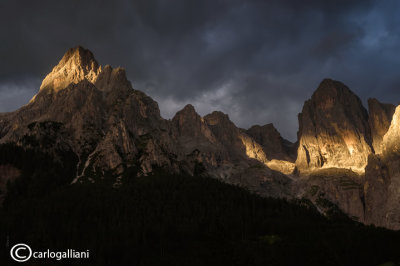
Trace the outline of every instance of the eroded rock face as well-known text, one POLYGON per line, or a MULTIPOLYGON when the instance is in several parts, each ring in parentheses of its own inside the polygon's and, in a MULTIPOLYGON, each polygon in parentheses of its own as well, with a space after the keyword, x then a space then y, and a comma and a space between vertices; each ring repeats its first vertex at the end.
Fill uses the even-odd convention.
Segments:
POLYGON ((382 152, 381 143, 382 145, 383 137, 388 130, 392 120, 393 115, 396 107, 392 104, 384 104, 373 98, 368 100, 369 118, 369 124, 371 129, 372 143, 375 153, 378 154, 382 152))
POLYGON ((189 173, 194 174, 199 163, 209 175, 223 180, 226 182, 244 186, 253 191, 262 194, 277 197, 288 197, 288 184, 292 181, 281 173, 273 171, 269 168, 269 161, 266 156, 262 146, 242 130, 236 127, 226 114, 216 111, 207 115, 203 118, 197 114, 193 106, 188 105, 180 111, 175 116, 172 121, 175 142, 178 144, 177 151, 178 156, 184 163, 180 165, 189 173))
POLYGON ((205 150, 212 150, 216 149, 217 141, 214 135, 202 117, 197 113, 192 105, 187 105, 180 111, 178 111, 172 120, 173 127, 176 130, 175 135, 178 136, 178 140, 180 147, 182 151, 187 153, 191 152, 195 149, 201 147, 205 150))
POLYGON ((333 167, 351 169, 359 172, 363 172, 366 165, 368 156, 372 152, 371 143, 370 128, 368 122, 368 115, 359 98, 342 83, 329 79, 325 79, 320 85, 309 100, 305 102, 302 112, 299 116, 299 129, 298 136, 299 140, 298 155, 296 162, 297 166, 301 172, 306 172, 321 168, 328 168, 333 167))
POLYGON ((98 75, 101 71, 101 68, 90 51, 79 46, 78 47, 72 48, 67 51, 56 67, 53 68, 52 72, 47 75, 43 81, 40 90, 53 90, 57 91, 65 88, 72 83, 77 83, 85 79, 92 83, 96 80, 98 75))
POLYGON ((254 159, 264 164, 265 164, 269 161, 267 158, 262 146, 258 143, 252 138, 234 125, 230 120, 228 116, 221 112, 215 111, 210 114, 205 116, 204 119, 218 141, 224 148, 224 153, 226 157, 233 160, 242 159, 245 157, 254 159))
POLYGON ((400 143, 400 105, 395 110, 391 124, 388 131, 384 136, 381 146, 382 150, 381 154, 370 156, 367 168, 366 167, 364 190, 366 205, 366 222, 396 230, 400 230, 400 143))
POLYGON ((48 127, 36 127, 35 124, 45 125, 48 121, 56 125, 53 142, 60 146, 70 147, 79 158, 77 173, 77 178, 86 175, 104 174, 104 171, 109 171, 118 176, 127 168, 139 164, 139 173, 146 174, 152 171, 153 166, 162 166, 173 168, 168 153, 163 151, 169 146, 167 137, 168 126, 165 120, 161 118, 158 104, 142 92, 134 90, 126 77, 125 71, 121 68, 114 69, 109 66, 102 68, 98 65, 91 52, 81 47, 76 47, 68 51, 51 73, 47 75, 37 95, 25 106, 10 115, 3 121, 5 125, 2 129, 0 143, 15 142, 27 147, 32 146, 27 140, 40 140, 40 136, 47 134, 48 127), (101 169, 102 173, 97 173, 101 169))
POLYGON ((245 131, 250 136, 262 146, 265 153, 268 159, 271 160, 275 159, 278 160, 283 160, 291 162, 294 162, 296 155, 293 148, 296 145, 281 137, 280 133, 276 129, 272 124, 267 124, 263 126, 255 125, 245 131))
POLYGON ((397 158, 400 154, 400 141, 399 143, 400 137, 400 106, 397 106, 393 115, 393 117, 389 128, 385 135, 384 135, 382 143, 382 157, 386 160, 390 160, 393 158, 397 158))
MULTIPOLYGON (((396 211, 393 205, 398 205, 398 199, 396 199, 396 193, 389 193, 389 188, 392 182, 392 177, 387 163, 383 162, 379 156, 371 155, 366 169, 365 180, 363 187, 365 198, 365 222, 369 224, 374 224, 378 226, 383 226, 389 228, 399 228, 398 220, 393 215, 392 210, 396 211), (393 200, 397 200, 396 204, 393 200)), ((399 187, 398 181, 393 184, 394 185, 399 187)), ((393 192, 393 186, 391 190, 393 192)))
POLYGON ((364 207, 364 200, 363 187, 364 177, 363 175, 359 175, 348 169, 332 168, 327 169, 321 169, 313 171, 309 176, 300 178, 297 182, 293 183, 293 194, 297 193, 297 197, 306 198, 312 201, 319 210, 323 213, 330 209, 332 203, 334 204, 351 218, 360 222, 365 222, 364 207))

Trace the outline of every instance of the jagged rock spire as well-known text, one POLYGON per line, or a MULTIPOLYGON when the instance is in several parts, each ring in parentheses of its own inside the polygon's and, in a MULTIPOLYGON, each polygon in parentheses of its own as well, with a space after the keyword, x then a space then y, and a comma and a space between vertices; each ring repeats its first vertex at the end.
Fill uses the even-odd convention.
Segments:
POLYGON ((329 79, 325 79, 321 83, 310 99, 304 103, 302 112, 299 116, 299 142, 298 155, 296 163, 297 167, 301 170, 307 171, 324 167, 328 168, 332 167, 353 169, 358 172, 363 172, 367 162, 368 155, 372 152, 371 143, 370 128, 368 122, 368 114, 366 110, 362 105, 361 100, 346 86, 343 83, 329 79))
POLYGON ((57 65, 53 68, 52 72, 47 75, 43 81, 39 91, 46 90, 52 90, 57 91, 65 88, 72 83, 75 84, 86 79, 93 84, 97 78, 98 74, 101 72, 101 68, 98 63, 93 56, 92 52, 78 45, 77 47, 69 49, 64 55, 57 65))

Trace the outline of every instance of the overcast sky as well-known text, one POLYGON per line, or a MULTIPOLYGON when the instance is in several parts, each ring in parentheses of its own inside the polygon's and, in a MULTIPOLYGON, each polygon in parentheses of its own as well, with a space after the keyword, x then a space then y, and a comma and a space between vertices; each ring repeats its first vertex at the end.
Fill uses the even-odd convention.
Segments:
POLYGON ((27 102, 38 90, 42 79, 57 63, 68 48, 80 45, 91 50, 100 64, 125 67, 134 88, 144 91, 159 102, 162 115, 166 118, 170 118, 187 103, 191 103, 202 116, 217 109, 227 113, 238 126, 246 128, 254 124, 274 123, 283 136, 295 141, 298 127, 297 115, 301 110, 304 101, 309 98, 322 79, 328 77, 344 82, 366 103, 367 98, 374 97, 384 102, 400 103, 400 0, 365 1, 339 0, 331 1, 309 0, 222 1, 216 0, 200 0, 86 1, 78 0, 58 1, 0 0, 0 112, 15 110, 27 102))

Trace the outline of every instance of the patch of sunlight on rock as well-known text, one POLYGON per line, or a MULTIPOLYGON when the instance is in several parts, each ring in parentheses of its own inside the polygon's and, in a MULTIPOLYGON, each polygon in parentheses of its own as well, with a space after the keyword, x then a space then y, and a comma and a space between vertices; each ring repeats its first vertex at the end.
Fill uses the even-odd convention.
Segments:
POLYGON ((295 164, 287 161, 273 159, 265 164, 271 169, 280 172, 284 174, 293 174, 293 173, 295 169, 295 164))

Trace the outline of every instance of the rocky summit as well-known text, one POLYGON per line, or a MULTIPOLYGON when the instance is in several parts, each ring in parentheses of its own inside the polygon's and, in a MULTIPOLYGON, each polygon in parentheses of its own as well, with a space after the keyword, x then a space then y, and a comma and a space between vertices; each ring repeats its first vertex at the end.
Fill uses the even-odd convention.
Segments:
POLYGON ((321 83, 310 99, 305 102, 302 112, 299 116, 299 130, 298 134, 299 142, 298 154, 296 164, 300 171, 308 171, 321 168, 331 168, 333 167, 350 169, 359 172, 363 172, 367 163, 368 155, 372 153, 371 144, 372 146, 371 131, 368 122, 368 113, 357 96, 346 87, 343 83, 325 78, 321 83))
MULTIPOLYGON (((108 65, 100 66, 91 52, 81 46, 68 50, 51 72, 44 79, 38 92, 29 103, 14 112, 0 114, 0 144, 9 143, 46 153, 60 163, 65 163, 63 155, 67 152, 70 160, 76 168, 71 183, 95 182, 106 177, 112 180, 112 186, 122 186, 127 175, 144 177, 157 170, 213 177, 228 183, 239 185, 263 196, 309 199, 323 214, 335 205, 352 218, 361 222, 400 230, 400 149, 398 144, 400 136, 400 109, 390 104, 383 104, 374 99, 368 101, 369 112, 363 106, 359 98, 343 83, 329 79, 323 80, 310 99, 306 101, 299 116, 298 140, 294 144, 283 138, 272 124, 256 125, 246 129, 240 129, 231 121, 228 115, 215 110, 202 118, 191 104, 187 105, 170 120, 161 117, 158 104, 143 92, 134 89, 128 80, 124 68, 114 68, 108 65)), ((18 179, 20 169, 10 165, 0 165, 0 190, 6 194, 7 183, 18 179)))

